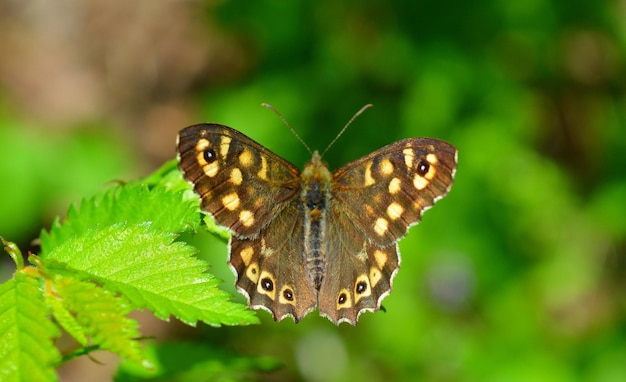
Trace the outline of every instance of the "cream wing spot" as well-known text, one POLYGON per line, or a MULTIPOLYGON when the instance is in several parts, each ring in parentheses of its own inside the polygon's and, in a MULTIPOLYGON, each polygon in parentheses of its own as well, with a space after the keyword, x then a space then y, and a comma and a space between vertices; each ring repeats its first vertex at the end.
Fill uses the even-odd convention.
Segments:
POLYGON ((240 164, 244 167, 251 167, 253 164, 253 157, 252 153, 248 150, 244 149, 240 154, 238 159, 239 159, 240 164))
POLYGON ((427 154, 426 159, 430 164, 434 164, 438 163, 438 159, 436 155, 432 153, 428 153, 430 154, 427 154))
POLYGON ((373 163, 369 162, 366 166, 364 176, 364 186, 370 186, 376 183, 376 182, 372 176, 372 167, 373 163))
POLYGON ((392 174, 394 170, 394 167, 392 163, 389 159, 385 159, 380 162, 379 167, 380 173, 386 176, 387 176, 392 174))
POLYGON ((415 174, 414 178, 413 179, 413 183, 414 187, 418 190, 422 190, 428 186, 429 182, 426 178, 419 175, 420 174, 415 174))
POLYGON ((242 210, 239 214, 239 220, 242 225, 246 227, 250 227, 251 226, 255 223, 255 220, 253 212, 249 210, 242 210))
POLYGON ((198 140, 195 147, 197 152, 203 152, 206 148, 210 147, 210 143, 207 139, 203 138, 198 140))
POLYGON ((391 220, 395 220, 401 217, 404 212, 404 208, 398 203, 397 202, 393 202, 388 206, 387 210, 387 214, 391 220))
POLYGON ((243 176, 241 170, 238 168, 234 168, 231 170, 230 177, 230 182, 234 184, 235 185, 241 185, 243 181, 243 176))
POLYGON ((222 136, 221 138, 220 145, 220 154, 223 159, 226 159, 229 150, 230 144, 232 139, 230 137, 226 136, 222 136))
POLYGON ((372 287, 375 287, 382 278, 382 274, 379 268, 373 266, 371 267, 370 268, 369 276, 370 282, 372 287))
POLYGON ((403 150, 403 152, 405 164, 408 169, 412 169, 415 156, 414 150, 410 147, 408 147, 403 150))
POLYGON ((199 165, 203 167, 207 165, 209 163, 205 160, 204 156, 204 152, 203 150, 197 152, 196 159, 199 165))
POLYGON ((257 283, 259 279, 259 266, 257 262, 252 262, 246 269, 246 273, 245 271, 246 276, 249 280, 255 284, 257 284, 257 283))
POLYGON ((264 156, 260 156, 261 162, 261 169, 257 172, 258 177, 264 180, 267 180, 268 168, 268 166, 266 158, 264 156))
POLYGON ((436 173, 436 170, 434 166, 430 166, 429 170, 428 171, 425 175, 424 177, 429 180, 431 180, 435 177, 436 173))
POLYGON ((393 177, 389 183, 388 190, 390 194, 394 195, 400 191, 401 189, 401 180, 398 178, 393 177))
POLYGON ((384 267, 388 260, 388 255, 383 251, 379 249, 377 249, 374 253, 374 259, 379 269, 381 269, 384 267))
POLYGON ((376 221, 374 225, 374 230, 379 236, 383 236, 388 230, 388 222, 386 219, 379 217, 376 221))
POLYGON ((240 207, 240 200, 238 195, 236 192, 232 192, 227 194, 221 198, 221 201, 224 207, 230 211, 233 211, 240 207))
POLYGON ((219 170, 219 165, 218 161, 214 161, 205 165, 202 167, 203 171, 207 176, 212 178, 216 176, 219 170))
POLYGON ((245 266, 249 266, 249 265, 251 261, 254 251, 253 247, 249 246, 244 248, 238 253, 243 261, 245 266))

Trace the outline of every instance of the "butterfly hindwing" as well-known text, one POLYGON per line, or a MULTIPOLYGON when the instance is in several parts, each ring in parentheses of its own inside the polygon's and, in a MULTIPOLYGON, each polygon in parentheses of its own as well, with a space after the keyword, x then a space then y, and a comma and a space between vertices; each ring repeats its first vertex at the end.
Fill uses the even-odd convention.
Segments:
POLYGON ((296 322, 317 306, 316 294, 304 273, 305 263, 302 253, 302 243, 301 239, 303 230, 302 213, 298 209, 296 203, 292 203, 281 212, 263 232, 259 238, 249 239, 231 237, 229 262, 237 275, 236 287, 248 298, 250 306, 256 309, 261 308, 268 310, 273 316, 275 320, 281 320, 287 316, 293 317, 296 322))
POLYGON ((336 323, 345 322, 355 325, 360 314, 364 311, 373 311, 378 310, 384 297, 388 295, 391 290, 392 280, 398 269, 400 260, 397 251, 397 245, 392 245, 385 248, 381 248, 369 242, 347 215, 336 208, 331 208, 331 217, 328 223, 328 255, 326 259, 326 272, 319 291, 319 313, 336 323))

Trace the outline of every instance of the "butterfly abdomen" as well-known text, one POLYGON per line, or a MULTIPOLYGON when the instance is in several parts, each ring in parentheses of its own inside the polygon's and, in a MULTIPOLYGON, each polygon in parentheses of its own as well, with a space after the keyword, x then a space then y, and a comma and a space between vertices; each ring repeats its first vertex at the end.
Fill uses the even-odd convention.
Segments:
POLYGON ((307 270, 307 274, 315 289, 319 290, 324 276, 327 251, 327 241, 326 237, 327 227, 327 212, 330 206, 331 201, 330 184, 331 177, 326 165, 321 162, 319 155, 315 152, 313 156, 313 160, 308 164, 302 174, 302 180, 303 184, 301 198, 302 205, 304 206, 304 250, 303 254, 307 270))

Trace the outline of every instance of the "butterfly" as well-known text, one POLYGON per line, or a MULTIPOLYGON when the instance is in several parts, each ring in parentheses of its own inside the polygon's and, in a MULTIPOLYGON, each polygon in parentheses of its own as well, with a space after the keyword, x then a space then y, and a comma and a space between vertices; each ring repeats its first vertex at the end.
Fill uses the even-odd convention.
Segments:
POLYGON ((190 126, 181 130, 178 136, 177 149, 180 170, 201 200, 201 209, 232 234, 229 243, 229 263, 237 277, 236 284, 238 290, 245 295, 251 308, 268 310, 277 322, 289 316, 297 322, 314 309, 337 325, 344 321, 355 326, 361 313, 380 309, 382 300, 390 293, 393 279, 401 265, 397 242, 406 234, 409 227, 419 222, 423 213, 450 191, 457 165, 457 149, 445 141, 428 138, 408 138, 390 144, 348 164, 331 173, 318 152, 314 152, 302 171, 292 164, 240 132, 224 125, 209 123, 190 126))

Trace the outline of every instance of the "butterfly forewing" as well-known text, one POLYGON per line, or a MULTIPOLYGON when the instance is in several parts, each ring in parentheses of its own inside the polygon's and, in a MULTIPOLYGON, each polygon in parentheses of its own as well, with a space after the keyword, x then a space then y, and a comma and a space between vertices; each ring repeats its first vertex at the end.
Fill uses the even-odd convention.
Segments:
POLYGON ((179 134, 178 144, 179 164, 185 178, 194 185, 195 192, 200 196, 203 210, 211 214, 217 223, 228 228, 238 237, 256 237, 264 226, 286 206, 288 202, 300 194, 299 169, 246 136, 233 129, 218 124, 199 124, 183 129, 179 134))
POLYGON ((410 138, 393 143, 342 167, 334 172, 333 177, 332 193, 335 205, 349 216, 370 241, 380 246, 387 246, 396 242, 405 235, 409 227, 419 221, 424 210, 428 209, 438 200, 445 196, 451 187, 456 167, 456 150, 452 145, 440 140, 425 138, 410 138))

